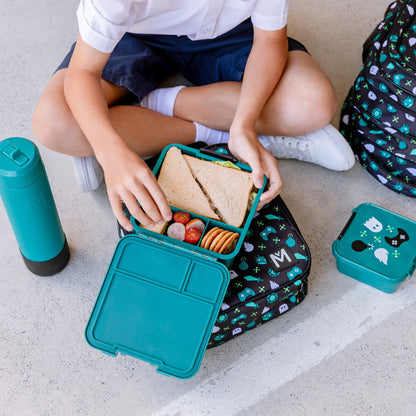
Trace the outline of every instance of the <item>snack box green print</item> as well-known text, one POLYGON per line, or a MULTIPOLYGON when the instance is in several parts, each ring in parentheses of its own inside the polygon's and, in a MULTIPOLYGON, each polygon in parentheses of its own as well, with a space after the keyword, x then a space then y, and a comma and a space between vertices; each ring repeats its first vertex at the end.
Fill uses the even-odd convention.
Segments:
POLYGON ((371 203, 364 203, 354 209, 350 218, 337 240, 332 244, 332 250, 337 262, 337 267, 340 272, 387 293, 392 293, 397 289, 400 283, 413 274, 416 266, 416 222, 410 219, 371 203))

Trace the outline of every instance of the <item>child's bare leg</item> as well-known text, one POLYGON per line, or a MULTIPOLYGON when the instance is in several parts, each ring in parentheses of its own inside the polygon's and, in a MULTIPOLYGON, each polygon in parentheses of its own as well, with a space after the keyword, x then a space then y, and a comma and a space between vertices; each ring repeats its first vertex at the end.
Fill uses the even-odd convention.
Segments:
MULTIPOLYGON (((103 92, 110 107, 110 116, 115 127, 123 138, 135 152, 142 156, 147 156, 161 151, 165 145, 174 142, 189 144, 195 140, 195 127, 193 123, 173 117, 168 117, 149 110, 133 106, 121 106, 113 105, 129 94, 124 88, 102 81, 103 92)), ((93 155, 93 150, 75 120, 70 109, 67 104, 64 96, 63 87, 66 69, 63 69, 54 74, 44 91, 35 109, 32 125, 35 135, 45 146, 55 151, 77 157, 93 155)))
POLYGON ((136 153, 143 157, 149 156, 159 153, 167 145, 173 143, 178 143, 188 145, 192 144, 195 140, 195 125, 191 122, 183 120, 179 118, 166 116, 150 110, 134 106, 114 106, 110 108, 110 114, 112 122, 119 133, 136 153))
MULTIPOLYGON (((287 64, 281 79, 266 105, 257 124, 257 130, 258 134, 272 135, 297 136, 314 131, 328 124, 331 120, 337 108, 337 98, 332 84, 312 57, 303 51, 291 51, 289 55, 287 64)), ((204 86, 184 88, 178 94, 174 108, 174 116, 188 120, 192 120, 215 129, 228 131, 233 119, 238 101, 241 86, 240 82, 223 82, 204 86)))

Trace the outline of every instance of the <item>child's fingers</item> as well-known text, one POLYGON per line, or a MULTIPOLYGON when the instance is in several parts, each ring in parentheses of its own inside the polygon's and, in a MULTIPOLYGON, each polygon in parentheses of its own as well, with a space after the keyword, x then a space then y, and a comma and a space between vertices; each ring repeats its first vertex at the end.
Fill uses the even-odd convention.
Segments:
POLYGON ((134 184, 128 191, 127 198, 126 196, 125 202, 131 214, 138 220, 143 224, 147 226, 152 224, 151 222, 155 223, 160 223, 164 221, 164 218, 161 213, 159 207, 155 201, 152 194, 150 194, 145 184, 134 184))
POLYGON ((156 180, 153 180, 146 184, 147 189, 151 196, 158 209, 159 214, 164 221, 169 221, 172 217, 172 213, 170 207, 168 203, 165 195, 158 184, 156 180))
POLYGON ((132 194, 129 194, 123 198, 123 200, 131 215, 141 224, 145 226, 152 226, 161 221, 160 215, 155 216, 155 218, 151 217, 148 212, 155 212, 158 208, 150 209, 148 208, 149 211, 146 211, 145 208, 140 206, 137 200, 137 197, 132 194))
POLYGON ((264 160, 266 175, 268 179, 267 189, 262 193, 258 207, 258 211, 265 205, 273 199, 281 192, 283 184, 278 166, 277 161, 271 154, 269 158, 268 154, 263 160, 264 160))
POLYGON ((128 231, 132 231, 133 230, 133 226, 125 215, 121 206, 121 202, 120 198, 116 195, 109 195, 109 199, 112 210, 116 218, 119 223, 124 229, 128 231))
POLYGON ((263 185, 265 171, 264 170, 258 153, 253 155, 253 157, 248 160, 247 161, 247 162, 250 166, 252 170, 252 174, 254 185, 256 188, 260 189, 263 185))

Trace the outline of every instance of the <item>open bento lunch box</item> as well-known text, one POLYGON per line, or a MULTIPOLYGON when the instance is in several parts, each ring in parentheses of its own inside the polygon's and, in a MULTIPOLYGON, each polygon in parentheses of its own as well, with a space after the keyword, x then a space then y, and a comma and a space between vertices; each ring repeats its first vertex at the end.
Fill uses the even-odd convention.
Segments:
MULTIPOLYGON (((115 356, 119 353, 131 356, 157 366, 157 372, 179 378, 189 378, 196 374, 200 366, 213 328, 229 283, 230 277, 227 267, 239 251, 256 209, 262 190, 259 190, 252 205, 240 227, 236 227, 190 212, 192 218, 201 219, 205 226, 198 243, 192 244, 143 228, 132 218, 135 234, 129 234, 119 240, 88 322, 85 333, 88 343, 103 352, 115 356), (218 227, 239 234, 230 253, 223 254, 202 248, 197 245, 213 227, 218 227)), ((210 161, 221 159, 221 155, 208 155, 186 146, 174 145, 179 148, 183 154, 210 161)), ((153 171, 157 178, 169 145, 162 153, 153 171)), ((234 161, 242 170, 250 171, 250 167, 234 161)), ((171 206, 173 213, 184 210, 171 206)))
MULTIPOLYGON (((131 216, 131 222, 136 233, 140 235, 156 236, 162 240, 186 250, 192 250, 206 256, 213 257, 219 260, 229 267, 240 249, 256 211, 256 208, 266 183, 266 177, 263 186, 258 192, 253 192, 251 199, 251 203, 243 221, 240 226, 234 226, 221 221, 199 215, 180 207, 171 205, 171 209, 173 214, 180 212, 188 212, 192 220, 201 219, 204 226, 200 239, 196 244, 190 244, 185 241, 174 240, 165 233, 156 233, 150 229, 144 228, 131 216), (231 249, 223 253, 214 251, 201 247, 201 243, 206 235, 215 228, 239 235, 233 242, 231 249)), ((251 172, 251 168, 231 156, 202 149, 195 149, 185 146, 177 144, 173 144, 164 148, 153 170, 156 177, 158 177, 160 173, 162 165, 169 150, 173 148, 178 148, 182 154, 206 161, 223 163, 228 169, 234 169, 227 166, 232 165, 245 172, 251 172)), ((167 231, 173 221, 167 225, 167 231)), ((180 182, 178 177, 178 183, 180 182)))
POLYGON ((364 203, 354 209, 350 218, 338 238, 332 245, 332 250, 337 262, 337 267, 340 272, 387 293, 392 293, 398 288, 399 284, 405 280, 407 276, 411 276, 416 268, 416 222, 410 219, 371 203, 364 203))

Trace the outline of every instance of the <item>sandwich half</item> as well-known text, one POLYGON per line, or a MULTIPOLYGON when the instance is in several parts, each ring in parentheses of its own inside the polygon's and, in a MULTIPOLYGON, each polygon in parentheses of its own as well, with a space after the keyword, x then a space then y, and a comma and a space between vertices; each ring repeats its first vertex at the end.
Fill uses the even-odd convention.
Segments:
POLYGON ((187 155, 182 155, 190 169, 196 181, 222 221, 228 224, 239 228, 243 222, 247 212, 249 197, 253 187, 253 181, 251 173, 244 171, 220 165, 209 161, 203 160, 187 155))
POLYGON ((203 191, 198 184, 195 179, 179 148, 175 147, 171 147, 166 153, 158 178, 158 183, 165 195, 169 204, 177 208, 192 212, 212 219, 221 220, 211 206, 209 201, 203 191))

